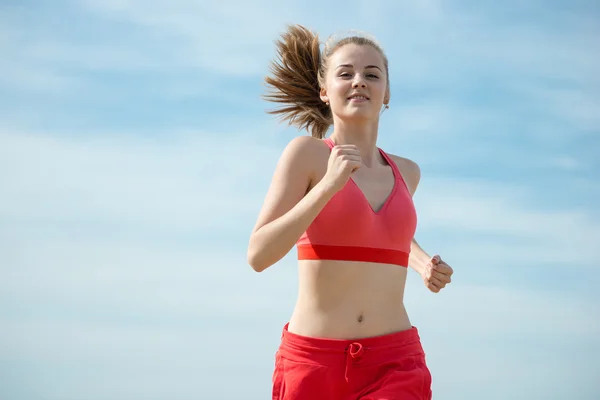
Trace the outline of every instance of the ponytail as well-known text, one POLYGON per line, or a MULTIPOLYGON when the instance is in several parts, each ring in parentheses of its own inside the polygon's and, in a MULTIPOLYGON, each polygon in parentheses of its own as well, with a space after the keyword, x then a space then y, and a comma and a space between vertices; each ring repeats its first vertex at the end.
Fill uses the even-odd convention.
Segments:
POLYGON ((321 86, 319 77, 323 71, 322 59, 318 35, 313 33, 301 25, 288 26, 287 32, 283 34, 280 40, 276 42, 278 58, 271 63, 270 69, 272 76, 266 76, 265 81, 272 91, 262 97, 266 100, 284 105, 267 113, 279 116, 282 121, 288 121, 289 125, 297 126, 300 130, 305 129, 317 138, 324 138, 333 121, 330 108, 320 99, 320 90, 321 86))

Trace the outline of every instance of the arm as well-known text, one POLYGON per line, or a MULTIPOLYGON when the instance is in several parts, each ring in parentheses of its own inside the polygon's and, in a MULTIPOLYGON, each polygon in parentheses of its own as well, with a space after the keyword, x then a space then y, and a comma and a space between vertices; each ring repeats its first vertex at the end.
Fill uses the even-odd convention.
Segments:
MULTIPOLYGON (((448 265, 437 255, 432 257, 426 253, 413 237, 411 244, 411 251, 409 257, 409 266, 418 273, 423 279, 425 284, 432 292, 436 293, 445 287, 446 284, 451 282, 452 268, 448 265)), ((414 195, 420 180, 420 169, 417 164, 410 160, 396 156, 393 156, 412 196, 414 195)))
MULTIPOLYGON (((419 165, 408 159, 397 156, 391 155, 393 159, 396 163, 410 192, 411 196, 413 196, 417 189, 421 175, 419 165)), ((413 237, 411 244, 411 249, 409 259, 409 266, 422 276, 425 271, 427 266, 430 262, 431 258, 420 246, 413 237)))
POLYGON ((421 247, 413 237, 411 244, 411 249, 409 257, 409 266, 418 273, 423 276, 427 268, 430 264, 432 259, 421 247))
POLYGON ((314 179, 314 166, 320 151, 324 149, 311 137, 302 136, 293 139, 284 151, 278 163, 262 208, 250 237, 247 256, 248 262, 255 271, 260 272, 274 264, 286 255, 335 193, 334 189, 324 181, 320 181, 307 193, 314 179))

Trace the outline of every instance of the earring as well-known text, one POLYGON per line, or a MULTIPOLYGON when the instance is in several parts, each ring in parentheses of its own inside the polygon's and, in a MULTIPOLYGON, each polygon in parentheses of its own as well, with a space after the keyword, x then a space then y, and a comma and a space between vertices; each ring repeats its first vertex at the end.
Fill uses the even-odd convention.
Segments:
POLYGON ((388 109, 389 109, 389 105, 387 104, 385 104, 385 108, 388 109))
POLYGON ((329 106, 329 102, 324 103, 328 106, 329 106))

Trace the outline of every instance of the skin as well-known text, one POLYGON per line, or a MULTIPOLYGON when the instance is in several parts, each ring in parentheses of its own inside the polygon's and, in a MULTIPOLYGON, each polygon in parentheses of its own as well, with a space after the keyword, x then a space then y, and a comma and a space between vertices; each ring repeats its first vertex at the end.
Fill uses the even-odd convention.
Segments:
MULTIPOLYGON (((331 152, 322 140, 304 136, 293 139, 285 149, 276 168, 270 187, 250 238, 248 250, 248 262, 258 272, 263 271, 278 261, 292 249, 298 239, 331 198, 352 178, 359 187, 375 211, 379 209, 393 189, 394 181, 392 169, 378 151, 376 146, 380 111, 390 98, 383 60, 379 52, 370 46, 349 44, 338 49, 330 59, 325 84, 321 91, 321 99, 331 107, 334 120, 334 129, 331 137, 337 145, 331 152), (348 100, 353 93, 361 93, 369 98, 365 101, 348 100)), ((387 264, 325 260, 298 260, 299 280, 297 301, 289 324, 289 331, 306 336, 339 339, 354 339, 380 335, 410 329, 412 325, 403 303, 407 268, 387 264)), ((438 256, 430 257, 413 238, 409 266, 421 275, 426 286, 435 294, 451 282, 452 268, 438 256)), ((400 171, 411 194, 415 194, 420 178, 420 169, 416 163, 405 158, 390 154, 400 171)))

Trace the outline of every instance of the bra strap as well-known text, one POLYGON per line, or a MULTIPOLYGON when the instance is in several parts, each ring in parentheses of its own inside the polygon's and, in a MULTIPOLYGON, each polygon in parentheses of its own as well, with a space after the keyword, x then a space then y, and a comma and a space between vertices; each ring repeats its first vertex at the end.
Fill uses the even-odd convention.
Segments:
POLYGON ((330 149, 334 149, 333 148, 335 145, 332 139, 330 138, 326 138, 322 140, 327 144, 330 149))

